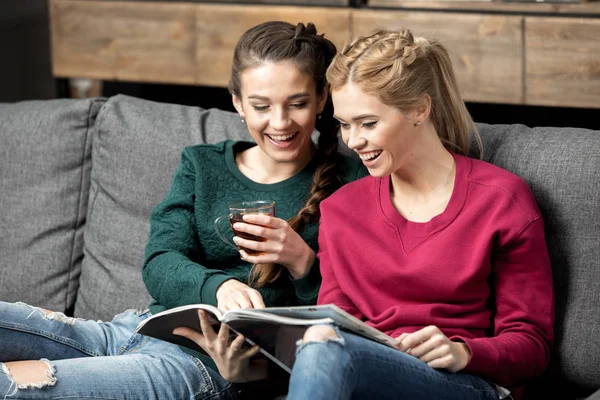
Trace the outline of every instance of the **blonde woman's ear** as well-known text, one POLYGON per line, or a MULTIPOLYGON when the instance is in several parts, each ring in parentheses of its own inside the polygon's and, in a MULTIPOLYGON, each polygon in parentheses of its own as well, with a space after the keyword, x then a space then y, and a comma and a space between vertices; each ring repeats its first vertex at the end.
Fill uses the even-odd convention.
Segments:
MULTIPOLYGON (((431 105, 432 101, 430 96, 428 94, 424 94, 422 100, 415 108, 416 113, 415 120, 419 122, 419 125, 428 118, 431 110, 431 105)), ((414 126, 417 126, 416 122, 414 126)))

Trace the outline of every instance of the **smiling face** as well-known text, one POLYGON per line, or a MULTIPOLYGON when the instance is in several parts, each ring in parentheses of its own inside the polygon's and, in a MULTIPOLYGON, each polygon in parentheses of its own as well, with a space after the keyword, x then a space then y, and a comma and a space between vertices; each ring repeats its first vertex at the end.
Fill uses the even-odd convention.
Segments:
POLYGON ((350 149, 357 152, 372 176, 379 177, 390 175, 411 161, 420 136, 414 123, 423 117, 417 110, 401 111, 395 107, 384 104, 376 97, 366 93, 353 83, 348 83, 331 93, 334 106, 335 117, 340 121, 343 140, 350 149))
POLYGON ((265 155, 277 163, 305 163, 310 159, 312 151, 311 135, 314 129, 317 115, 322 111, 325 104, 326 95, 318 97, 313 77, 299 70, 292 62, 266 62, 241 72, 241 98, 233 96, 234 105, 241 117, 245 119, 250 134, 265 155))

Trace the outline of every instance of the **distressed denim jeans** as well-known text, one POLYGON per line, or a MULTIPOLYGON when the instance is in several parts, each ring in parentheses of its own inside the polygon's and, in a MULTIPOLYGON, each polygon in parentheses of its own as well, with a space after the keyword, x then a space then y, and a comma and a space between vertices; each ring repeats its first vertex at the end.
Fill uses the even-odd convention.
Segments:
POLYGON ((498 400, 499 396, 494 386, 483 379, 469 374, 451 373, 434 369, 415 357, 378 343, 349 333, 337 331, 339 338, 322 341, 307 341, 298 346, 295 363, 292 372, 287 400, 350 399, 438 400, 498 400))
POLYGON ((21 303, 10 303, 0 302, 0 399, 132 399, 148 400, 193 399, 237 399, 237 391, 215 371, 204 366, 201 361, 185 353, 176 345, 134 333, 136 326, 149 315, 131 310, 118 315, 110 322, 104 322, 69 318, 60 313, 48 314, 40 309, 21 303), (4 363, 10 361, 44 359, 48 367, 47 380, 36 385, 16 385, 4 363))

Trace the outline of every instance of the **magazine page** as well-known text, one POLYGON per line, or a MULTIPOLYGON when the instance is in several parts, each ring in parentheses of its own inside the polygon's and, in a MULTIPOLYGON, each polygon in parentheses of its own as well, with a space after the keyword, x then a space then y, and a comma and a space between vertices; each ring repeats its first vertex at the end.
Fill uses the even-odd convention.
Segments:
POLYGON ((305 306, 281 307, 272 307, 259 310, 262 312, 295 319, 307 320, 331 319, 334 324, 341 328, 391 347, 395 347, 395 340, 391 337, 360 320, 336 306, 332 304, 327 305, 305 306))
POLYGON ((198 316, 198 310, 202 309, 206 310, 210 323, 214 326, 216 331, 218 331, 219 321, 221 314, 220 310, 213 306, 204 304, 197 304, 193 305, 188 305, 166 310, 156 314, 141 322, 136 329, 137 333, 157 338, 172 343, 184 346, 200 352, 205 352, 196 343, 186 338, 173 334, 172 331, 177 327, 183 326, 191 328, 201 332, 200 323, 198 316))
POLYGON ((141 323, 135 332, 154 337, 198 351, 204 352, 196 343, 186 338, 172 334, 175 327, 186 326, 201 332, 198 310, 205 309, 215 331, 219 330, 220 320, 231 328, 232 339, 236 333, 245 336, 248 343, 259 345, 263 354, 289 373, 295 360, 296 342, 301 339, 309 326, 323 324, 334 324, 343 329, 393 347, 395 343, 394 339, 361 321, 334 305, 275 307, 259 309, 240 309, 230 310, 222 314, 216 307, 202 304, 197 304, 170 309, 154 315, 141 323))
POLYGON ((260 347, 262 353, 286 371, 290 373, 295 360, 296 342, 303 337, 304 333, 309 326, 317 324, 329 324, 333 322, 330 318, 308 319, 291 318, 284 316, 263 312, 267 309, 237 309, 228 311, 223 315, 222 322, 228 325, 233 331, 246 337, 247 341, 260 347))
POLYGON ((294 324, 289 325, 274 321, 255 319, 234 319, 226 323, 234 331, 245 336, 248 342, 258 345, 260 347, 263 354, 290 374, 295 360, 296 342, 301 339, 310 325, 305 324, 301 325, 294 324))
POLYGON ((221 319, 222 322, 228 324, 233 321, 239 320, 248 321, 261 321, 274 322, 289 325, 311 325, 332 323, 333 321, 328 316, 317 318, 303 318, 296 316, 291 317, 286 315, 269 312, 274 308, 263 308, 259 309, 238 309, 230 310, 224 313, 221 319))

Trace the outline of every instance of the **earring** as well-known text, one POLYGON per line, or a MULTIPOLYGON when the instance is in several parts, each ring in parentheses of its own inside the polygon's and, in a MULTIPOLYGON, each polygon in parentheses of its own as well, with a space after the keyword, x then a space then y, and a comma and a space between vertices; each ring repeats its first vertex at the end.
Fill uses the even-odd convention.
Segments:
POLYGON ((242 124, 245 124, 246 122, 244 117, 240 117, 242 118, 240 120, 242 124))
POLYGON ((317 120, 318 118, 320 120, 322 117, 321 113, 320 115, 319 113, 317 116, 317 120))
POLYGON ((414 125, 415 127, 423 125, 422 124, 422 122, 420 121, 418 121, 414 123, 414 125))

